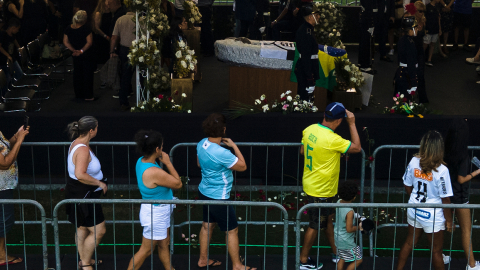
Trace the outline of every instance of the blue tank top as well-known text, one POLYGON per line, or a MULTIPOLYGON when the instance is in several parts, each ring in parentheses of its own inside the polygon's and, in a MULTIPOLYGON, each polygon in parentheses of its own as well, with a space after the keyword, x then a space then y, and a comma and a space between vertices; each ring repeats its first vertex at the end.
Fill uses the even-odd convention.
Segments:
POLYGON ((158 164, 146 163, 142 162, 143 156, 138 159, 136 166, 137 183, 141 194, 143 199, 148 200, 173 200, 173 193, 171 189, 166 187, 158 186, 154 188, 149 188, 144 185, 142 176, 143 176, 144 171, 152 167, 162 168, 158 164))

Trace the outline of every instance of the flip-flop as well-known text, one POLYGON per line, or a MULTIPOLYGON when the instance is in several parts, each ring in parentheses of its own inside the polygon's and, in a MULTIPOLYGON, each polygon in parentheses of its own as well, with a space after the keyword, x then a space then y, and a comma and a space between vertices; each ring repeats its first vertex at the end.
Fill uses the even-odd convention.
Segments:
POLYGON ((101 260, 97 260, 95 264, 95 261, 93 264, 85 266, 82 266, 82 261, 80 261, 78 266, 80 270, 81 269, 84 267, 91 266, 95 266, 95 265, 99 266, 103 264, 103 261, 101 260))
POLYGON ((24 260, 16 262, 15 261, 20 259, 19 257, 15 257, 15 258, 7 262, 1 263, 0 266, 3 266, 8 264, 9 265, 20 263, 24 260))
MULTIPOLYGON (((212 264, 211 262, 208 266, 209 269, 215 267, 221 266, 221 264, 214 265, 217 263, 221 263, 220 261, 213 259, 212 260, 212 264)), ((198 267, 198 269, 207 269, 207 266, 202 266, 204 267, 198 267)))

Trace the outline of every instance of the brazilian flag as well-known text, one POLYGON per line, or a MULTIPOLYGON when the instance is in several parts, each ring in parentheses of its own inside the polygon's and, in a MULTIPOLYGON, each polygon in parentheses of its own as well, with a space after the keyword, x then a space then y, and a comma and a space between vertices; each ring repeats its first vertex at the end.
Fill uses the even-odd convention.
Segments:
MULTIPOLYGON (((344 58, 348 58, 345 50, 335 48, 323 45, 319 45, 318 58, 319 56, 319 78, 316 82, 316 87, 322 87, 328 89, 329 91, 333 91, 333 89, 336 85, 335 64, 335 60, 337 57, 344 58)), ((295 55, 292 67, 291 78, 291 82, 297 82, 296 76, 294 72, 296 63, 299 58, 299 52, 295 46, 295 55)))

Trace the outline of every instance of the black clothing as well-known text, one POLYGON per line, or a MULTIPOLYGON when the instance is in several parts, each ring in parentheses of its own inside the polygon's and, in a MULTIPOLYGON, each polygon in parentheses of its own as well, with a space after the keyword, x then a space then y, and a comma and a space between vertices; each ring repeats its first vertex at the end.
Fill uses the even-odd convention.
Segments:
POLYGON ((434 6, 431 4, 427 4, 426 7, 426 11, 425 15, 426 19, 426 25, 425 27, 426 33, 430 35, 439 34, 439 19, 440 13, 438 7, 434 6))
MULTIPOLYGON (((264 13, 269 11, 269 1, 267 0, 259 0, 257 1, 256 2, 256 15, 253 23, 251 27, 250 28, 250 33, 249 37, 254 40, 261 40, 262 38, 262 32, 261 34, 259 28, 267 26, 270 22, 269 20, 269 16, 264 16, 264 13)), ((264 31, 268 31, 268 27, 266 27, 264 31)))
POLYGON ((471 158, 467 157, 461 161, 458 166, 452 165, 447 164, 447 168, 448 168, 451 180, 453 195, 451 198, 451 203, 456 204, 463 204, 468 203, 469 199, 469 187, 470 183, 467 182, 462 184, 458 183, 458 176, 467 177, 469 169, 470 159, 471 158))
MULTIPOLYGON (((128 56, 130 49, 124 46, 120 46, 118 51, 121 64, 121 87, 119 91, 119 99, 120 105, 123 105, 129 107, 128 95, 133 92, 132 87, 132 77, 134 73, 134 67, 130 63, 128 56)), ((142 83, 142 81, 139 82, 142 83)))
POLYGON ((10 4, 14 4, 18 12, 19 10, 20 12, 20 5, 18 0, 10 0, 5 3, 3 7, 5 22, 5 30, 8 26, 8 22, 12 17, 19 19, 16 15, 9 11, 9 8, 10 4))
MULTIPOLYGON (((15 219, 14 204, 0 204, 0 237, 1 237, 5 238, 7 233, 11 230, 15 222, 15 219)), ((14 200, 14 190, 12 189, 8 189, 6 190, 0 191, 0 199, 14 200)))
POLYGON ((378 11, 375 13, 377 15, 375 27, 374 31, 374 35, 376 40, 379 45, 379 50, 381 58, 387 55, 386 43, 388 35, 389 23, 389 19, 395 16, 394 11, 395 13, 395 0, 377 0, 376 2, 378 11))
POLYGON ((278 15, 280 15, 286 7, 287 9, 288 7, 288 12, 286 13, 282 19, 283 20, 291 20, 294 18, 293 13, 293 12, 296 8, 297 4, 295 0, 280 0, 278 4, 278 15))
POLYGON ((256 13, 256 9, 255 2, 252 0, 236 0, 235 5, 235 16, 236 20, 240 20, 240 30, 239 37, 246 37, 250 27, 252 25, 255 18, 256 13))
POLYGON ((319 71, 318 48, 318 44, 315 39, 314 34, 314 27, 309 23, 305 22, 298 30, 296 36, 296 44, 300 57, 296 63, 295 70, 295 74, 297 78, 298 85, 297 89, 297 93, 302 100, 308 100, 308 95, 306 88, 310 87, 315 85, 315 81, 319 79, 319 71), (311 56, 317 56, 313 60, 311 56))
MULTIPOLYGON (((203 205, 203 222, 210 223, 217 223, 217 224, 221 231, 230 231, 238 227, 237 218, 235 212, 235 210, 232 205, 203 205)), ((232 199, 213 199, 208 197, 204 195, 198 190, 198 195, 200 200, 221 201, 229 201, 232 199)))
POLYGON ((163 10, 163 5, 161 5, 161 12, 167 15, 168 24, 170 25, 171 22, 174 16, 173 15, 175 9, 173 4, 171 2, 167 2, 167 11, 163 10))
POLYGON ((60 19, 60 23, 61 25, 66 27, 68 25, 72 23, 72 22, 74 3, 76 1, 72 0, 62 0, 58 1, 58 10, 62 15, 60 19))
POLYGON ((123 5, 116 11, 115 11, 111 19, 110 26, 110 30, 104 33, 111 37, 114 30, 115 25, 117 20, 124 15, 126 15, 126 9, 123 5))
POLYGON ((427 103, 429 102, 426 91, 425 79, 424 75, 425 67, 425 53, 423 39, 425 35, 425 31, 424 29, 422 30, 417 32, 417 36, 414 37, 415 44, 417 52, 417 57, 418 67, 417 72, 418 82, 417 91, 419 98, 419 102, 422 103, 427 103))
POLYGON ((23 17, 22 20, 22 24, 20 30, 20 35, 21 37, 19 41, 21 46, 27 45, 30 42, 34 40, 41 34, 45 33, 47 29, 48 12, 48 8, 46 4, 43 0, 36 0, 34 3, 30 0, 25 0, 23 17))
POLYGON ((199 11, 202 16, 202 21, 200 24, 201 29, 200 38, 201 49, 203 54, 208 55, 214 55, 215 50, 214 47, 214 38, 212 28, 211 21, 213 10, 211 5, 206 5, 208 6, 198 6, 199 11))
MULTIPOLYGON (((93 50, 90 48, 82 54, 78 56, 73 56, 73 64, 74 68, 73 75, 74 90, 76 98, 83 99, 89 99, 93 98, 93 85, 95 66, 93 58, 94 58, 93 50)), ((74 29, 68 26, 64 34, 67 35, 69 42, 74 48, 76 50, 80 50, 84 47, 87 42, 87 36, 91 34, 90 26, 89 28, 86 24, 77 29, 74 29)))
MULTIPOLYGON (((76 225, 77 228, 81 226, 86 227, 92 227, 101 223, 105 220, 102 209, 101 204, 95 204, 95 208, 93 204, 86 204, 66 204, 66 213, 68 216, 68 221, 76 225)), ((103 192, 102 190, 94 192, 97 188, 97 186, 93 186, 81 183, 80 181, 68 178, 65 190, 65 199, 99 199, 103 192)))
MULTIPOLYGON (((93 46, 95 47, 96 57, 96 63, 99 64, 104 64, 109 58, 110 47, 110 43, 103 35, 99 34, 95 34, 93 37, 93 46)), ((112 17, 112 15, 109 11, 108 13, 103 13, 101 19, 100 30, 107 35, 109 31, 112 17)))
POLYGON ((418 82, 417 73, 417 51, 415 45, 414 38, 408 35, 404 35, 399 39, 398 46, 398 57, 399 65, 408 65, 405 67, 399 66, 396 72, 394 80, 395 85, 394 96, 398 93, 403 94, 407 99, 411 99, 410 94, 406 91, 413 87, 417 87, 418 82))
POLYGON ((367 68, 371 67, 371 45, 372 35, 368 31, 368 29, 374 27, 375 23, 376 17, 374 13, 374 9, 376 8, 376 3, 373 2, 373 0, 361 0, 360 2, 362 7, 362 11, 360 15, 360 39, 359 44, 358 65, 362 68, 367 68))
MULTIPOLYGON (((8 35, 7 32, 3 31, 1 32, 0 33, 0 43, 3 49, 12 57, 15 62, 18 57, 18 53, 16 53, 15 40, 15 35, 11 36, 8 35)), ((7 64, 7 60, 8 58, 2 53, 0 53, 0 65, 2 65, 2 66, 7 64)))

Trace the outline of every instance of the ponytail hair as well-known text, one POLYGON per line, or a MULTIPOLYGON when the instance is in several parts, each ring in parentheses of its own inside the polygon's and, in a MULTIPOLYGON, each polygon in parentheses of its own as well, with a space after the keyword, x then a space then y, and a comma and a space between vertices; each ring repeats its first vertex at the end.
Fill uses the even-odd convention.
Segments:
POLYGON ((83 135, 86 135, 90 130, 94 130, 98 125, 98 121, 95 117, 91 116, 85 116, 80 119, 81 120, 75 121, 67 125, 67 127, 66 131, 68 134, 70 138, 70 140, 74 140, 79 137, 83 135))
POLYGON ((163 138, 160 132, 155 131, 151 130, 147 131, 145 130, 141 130, 136 133, 134 140, 136 143, 136 148, 138 153, 146 157, 149 157, 156 152, 157 147, 161 149, 163 144, 163 138))
POLYGON ((78 10, 73 17, 72 22, 73 26, 76 27, 78 23, 79 24, 84 24, 87 20, 87 15, 86 11, 82 10, 78 10))

